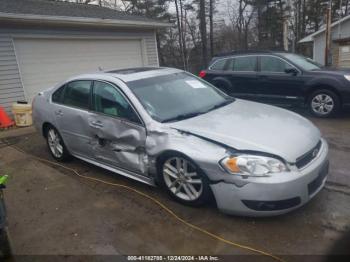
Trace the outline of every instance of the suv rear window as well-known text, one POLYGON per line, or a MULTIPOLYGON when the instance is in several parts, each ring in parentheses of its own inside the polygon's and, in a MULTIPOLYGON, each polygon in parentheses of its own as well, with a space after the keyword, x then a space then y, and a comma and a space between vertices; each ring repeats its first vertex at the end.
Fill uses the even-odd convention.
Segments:
POLYGON ((237 72, 255 72, 257 67, 257 57, 255 56, 246 56, 244 57, 237 57, 230 59, 228 66, 228 70, 234 71, 237 72))
POLYGON ((225 65, 227 61, 227 59, 222 59, 215 61, 210 67, 211 70, 224 70, 225 65))

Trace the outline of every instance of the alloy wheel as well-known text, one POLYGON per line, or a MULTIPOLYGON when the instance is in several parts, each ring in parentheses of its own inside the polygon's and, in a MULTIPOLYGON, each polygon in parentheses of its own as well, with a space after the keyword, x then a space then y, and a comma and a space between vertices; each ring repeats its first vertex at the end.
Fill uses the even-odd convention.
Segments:
POLYGON ((323 94, 319 94, 314 97, 311 102, 311 107, 314 112, 319 114, 322 115, 326 115, 330 114, 333 110, 335 105, 333 98, 330 95, 321 93, 323 94))
POLYGON ((48 132, 47 137, 50 150, 55 157, 57 158, 61 158, 63 155, 63 146, 61 142, 61 140, 56 130, 51 128, 48 132))
POLYGON ((169 159, 164 163, 163 168, 163 175, 165 184, 172 193, 177 197, 182 200, 187 201, 194 201, 200 198, 203 191, 203 182, 201 177, 198 173, 195 166, 185 159, 180 157, 174 157, 169 159))

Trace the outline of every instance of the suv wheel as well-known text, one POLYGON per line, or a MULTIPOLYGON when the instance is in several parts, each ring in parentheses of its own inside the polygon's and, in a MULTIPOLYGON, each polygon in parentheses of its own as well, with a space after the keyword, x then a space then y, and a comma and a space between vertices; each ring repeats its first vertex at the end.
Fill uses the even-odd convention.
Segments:
POLYGON ((211 196, 211 191, 209 185, 208 179, 199 168, 198 166, 194 164, 191 160, 186 157, 179 154, 176 154, 164 160, 161 164, 159 170, 159 178, 161 185, 165 188, 169 195, 177 201, 183 204, 193 206, 200 206, 206 204, 209 200, 211 196))
POLYGON ((47 144, 51 154, 55 160, 60 161, 64 161, 68 159, 69 159, 70 155, 64 144, 63 140, 57 129, 52 126, 49 126, 46 130, 46 136, 47 144))
POLYGON ((309 111, 310 109, 311 114, 317 117, 321 117, 324 118, 328 117, 333 116, 336 114, 340 107, 340 101, 338 96, 333 92, 329 90, 316 90, 310 97, 308 101, 309 111))
POLYGON ((215 86, 226 94, 228 95, 232 95, 233 91, 233 88, 227 83, 221 80, 222 81, 218 80, 220 81, 217 81, 213 83, 214 85, 215 86))

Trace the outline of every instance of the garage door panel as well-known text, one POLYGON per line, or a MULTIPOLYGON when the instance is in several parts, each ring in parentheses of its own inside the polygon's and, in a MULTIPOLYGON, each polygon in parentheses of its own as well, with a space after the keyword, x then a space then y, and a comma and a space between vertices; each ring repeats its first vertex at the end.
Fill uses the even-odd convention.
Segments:
POLYGON ((39 92, 77 74, 92 72, 98 71, 99 67, 104 69, 113 68, 119 68, 143 66, 142 51, 141 40, 125 40, 81 39, 14 39, 16 55, 20 69, 22 81, 27 98, 30 100, 39 92))

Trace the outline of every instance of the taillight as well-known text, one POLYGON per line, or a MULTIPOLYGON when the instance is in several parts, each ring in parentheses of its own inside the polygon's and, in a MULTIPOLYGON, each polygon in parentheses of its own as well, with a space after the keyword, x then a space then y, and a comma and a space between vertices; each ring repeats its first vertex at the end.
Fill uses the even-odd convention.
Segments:
POLYGON ((206 72, 202 70, 201 72, 200 70, 199 77, 204 78, 206 76, 206 72))

